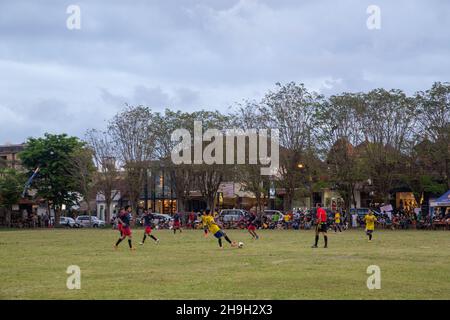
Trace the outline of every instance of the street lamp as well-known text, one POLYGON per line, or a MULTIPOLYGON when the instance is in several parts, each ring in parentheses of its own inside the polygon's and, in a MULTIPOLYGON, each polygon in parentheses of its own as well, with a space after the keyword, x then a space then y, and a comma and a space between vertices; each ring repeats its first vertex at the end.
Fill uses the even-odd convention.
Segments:
POLYGON ((297 166, 299 169, 303 169, 304 168, 304 164, 300 163, 298 163, 297 166))

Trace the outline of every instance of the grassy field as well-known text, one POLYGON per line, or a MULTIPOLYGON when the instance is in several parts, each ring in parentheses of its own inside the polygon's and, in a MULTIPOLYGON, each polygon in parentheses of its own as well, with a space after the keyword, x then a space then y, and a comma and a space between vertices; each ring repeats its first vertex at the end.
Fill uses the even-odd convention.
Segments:
MULTIPOLYGON (((204 238, 201 231, 185 231, 176 235, 166 230, 153 232, 162 240, 158 246, 149 238, 144 246, 138 246, 136 252, 129 252, 127 242, 122 243, 118 251, 114 251, 112 245, 118 237, 118 231, 85 229, 75 230, 45 230, 0 231, 0 299, 450 299, 450 231, 390 231, 376 230, 373 243, 368 243, 362 230, 348 231, 341 234, 330 233, 329 248, 310 249, 314 236, 312 231, 260 231, 261 239, 256 241, 250 240, 246 231, 230 230, 227 234, 233 239, 246 242, 243 249, 226 247, 219 251, 216 240, 212 237, 204 238), (66 286, 68 265, 78 265, 81 269, 81 290, 68 290, 66 286), (366 269, 369 265, 378 265, 381 269, 381 290, 368 290, 366 269)), ((134 230, 135 243, 142 238, 142 230, 134 230)))

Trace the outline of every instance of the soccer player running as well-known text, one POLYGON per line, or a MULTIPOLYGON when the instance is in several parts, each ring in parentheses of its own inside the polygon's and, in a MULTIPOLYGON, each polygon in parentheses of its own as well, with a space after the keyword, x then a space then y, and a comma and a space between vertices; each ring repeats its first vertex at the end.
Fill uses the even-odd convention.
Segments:
POLYGON ((252 235, 252 239, 256 239, 255 240, 259 239, 259 237, 256 233, 256 221, 257 217, 255 213, 253 212, 251 212, 249 218, 248 216, 247 224, 247 228, 248 232, 252 235))
POLYGON ((237 245, 235 241, 231 241, 225 232, 221 230, 221 229, 217 224, 214 219, 214 218, 211 213, 210 210, 206 210, 207 215, 206 224, 210 233, 214 235, 218 240, 220 250, 221 249, 223 249, 222 241, 222 237, 224 237, 227 242, 233 247, 236 247, 237 245))
POLYGON ((152 230, 152 224, 153 214, 147 210, 144 210, 144 214, 142 218, 144 225, 145 229, 143 238, 141 243, 140 241, 140 245, 143 245, 145 241, 147 236, 148 236, 153 239, 156 243, 157 244, 159 243, 159 239, 154 236, 151 234, 152 230))
POLYGON ((202 214, 201 220, 202 218, 202 224, 204 232, 204 237, 206 238, 208 235, 208 228, 207 224, 208 214, 207 216, 205 209, 202 214))
POLYGON ((341 231, 342 233, 341 224, 341 217, 339 212, 336 212, 334 216, 334 230, 336 233, 338 229, 340 233, 341 231))
POLYGON ((118 240, 114 246, 115 249, 117 249, 119 244, 127 237, 128 237, 128 242, 130 250, 135 250, 135 249, 132 245, 132 236, 130 226, 131 214, 132 210, 130 206, 127 206, 124 211, 122 211, 118 218, 120 223, 122 224, 121 231, 121 236, 118 240))
POLYGON ((120 236, 121 238, 123 234, 122 229, 122 224, 119 218, 120 215, 124 213, 125 213, 125 209, 124 208, 120 208, 119 213, 119 214, 116 218, 117 224, 117 228, 120 234, 120 236))
POLYGON ((324 242, 325 242, 324 248, 327 248, 328 243, 327 232, 327 215, 325 210, 319 205, 317 205, 317 209, 316 222, 317 222, 315 236, 315 244, 311 247, 313 248, 317 248, 318 246, 319 237, 320 233, 322 233, 324 238, 324 242))
POLYGON ((368 214, 364 218, 366 226, 365 228, 366 232, 366 234, 368 237, 368 241, 371 242, 372 240, 372 235, 375 227, 375 223, 377 220, 372 211, 369 210, 368 214))
POLYGON ((174 216, 173 227, 174 235, 176 232, 176 230, 179 230, 180 234, 182 232, 181 227, 181 217, 179 213, 176 213, 174 216))

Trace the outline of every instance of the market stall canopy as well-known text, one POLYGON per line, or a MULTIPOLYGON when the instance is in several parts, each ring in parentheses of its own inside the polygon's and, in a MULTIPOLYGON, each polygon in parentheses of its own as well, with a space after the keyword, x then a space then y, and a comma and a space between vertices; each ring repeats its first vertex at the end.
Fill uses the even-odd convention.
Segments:
POLYGON ((435 200, 436 206, 450 206, 450 190, 449 190, 441 196, 435 200))

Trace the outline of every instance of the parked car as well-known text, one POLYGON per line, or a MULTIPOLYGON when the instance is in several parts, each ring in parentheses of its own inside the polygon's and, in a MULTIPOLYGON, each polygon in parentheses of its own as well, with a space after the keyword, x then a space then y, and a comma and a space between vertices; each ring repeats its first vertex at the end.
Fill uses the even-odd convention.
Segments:
POLYGON ((80 225, 82 227, 94 227, 92 228, 104 227, 105 225, 105 221, 99 219, 95 216, 92 216, 85 215, 81 216, 78 216, 76 220, 76 223, 80 225))
POLYGON ((153 219, 152 221, 154 225, 159 227, 160 228, 169 228, 173 223, 173 219, 170 215, 166 214, 157 213, 153 213, 153 219))
POLYGON ((238 222, 244 220, 249 215, 245 210, 239 209, 222 209, 219 214, 219 218, 223 223, 238 222))
POLYGON ((60 226, 72 228, 79 227, 78 223, 72 218, 70 217, 60 217, 59 224, 60 226))
POLYGON ((279 217, 279 221, 283 221, 284 217, 284 215, 281 211, 277 210, 264 210, 263 213, 263 217, 264 217, 270 221, 272 221, 272 218, 275 213, 278 213, 279 217))

